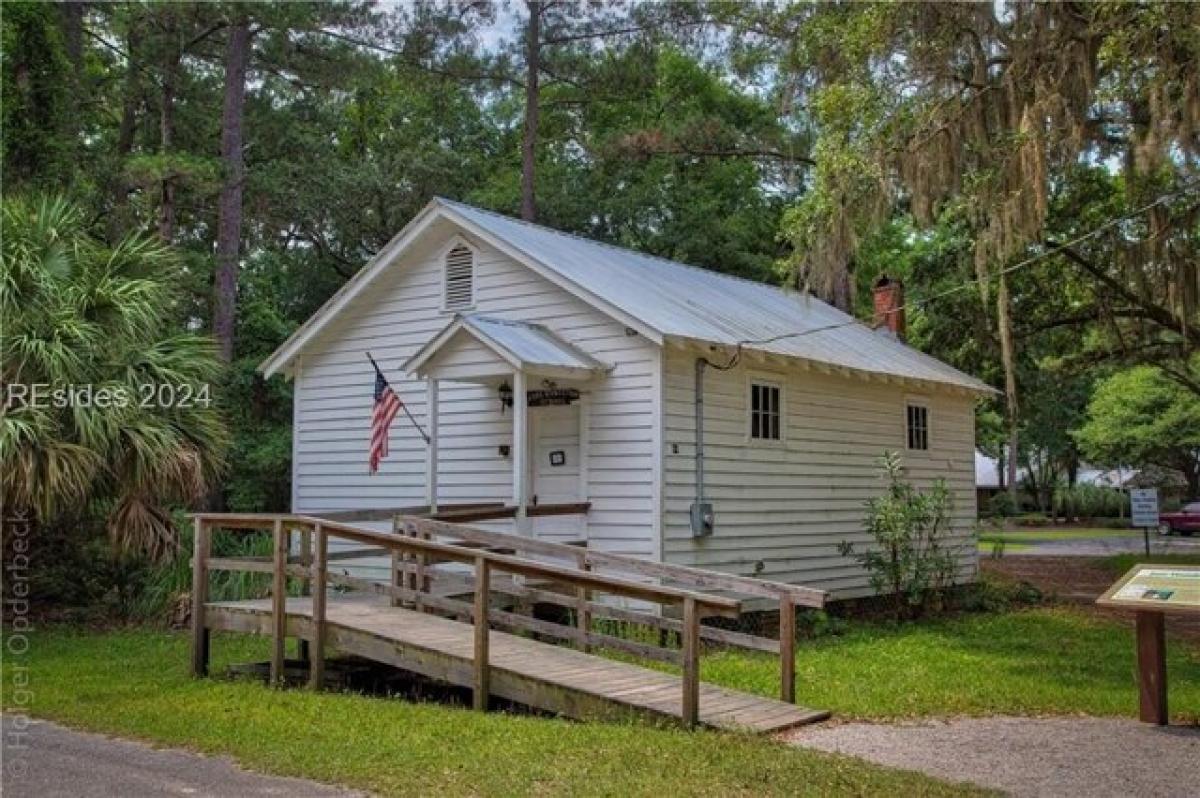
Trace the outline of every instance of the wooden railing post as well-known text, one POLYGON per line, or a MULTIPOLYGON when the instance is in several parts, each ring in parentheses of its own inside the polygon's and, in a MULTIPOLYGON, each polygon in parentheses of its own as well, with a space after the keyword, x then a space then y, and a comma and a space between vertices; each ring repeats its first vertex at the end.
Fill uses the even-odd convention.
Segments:
MULTIPOLYGON (((590 632, 592 615, 588 607, 591 597, 591 591, 584 587, 578 587, 576 591, 579 604, 577 611, 577 626, 584 635, 582 642, 582 650, 590 653, 591 647, 587 640, 586 635, 590 632)), ((579 570, 586 572, 591 570, 591 566, 587 559, 586 553, 581 553, 577 556, 579 570)))
POLYGON ((474 629, 474 682, 473 705, 476 710, 486 711, 488 705, 490 668, 489 663, 489 615, 490 565, 486 558, 478 557, 475 562, 474 629))
POLYGON ((310 652, 310 660, 309 687, 314 690, 321 689, 324 677, 326 630, 327 574, 328 543, 326 531, 318 524, 315 528, 315 556, 312 571, 312 640, 310 652))
POLYGON ((192 571, 192 608, 191 612, 192 634, 192 672, 195 677, 207 676, 208 670, 210 636, 205 617, 205 607, 208 595, 208 573, 207 560, 209 555, 211 530, 208 523, 198 516, 194 521, 194 537, 192 571))
POLYGON ((682 645, 683 643, 682 714, 683 725, 687 728, 696 727, 699 715, 699 620, 696 600, 691 597, 684 598, 683 612, 682 645))
MULTIPOLYGON (((391 562, 390 567, 390 571, 389 586, 396 588, 403 587, 400 567, 402 560, 402 555, 399 549, 393 549, 390 558, 391 562)), ((393 525, 392 530, 393 534, 401 534, 404 530, 398 516, 393 518, 393 525)), ((389 599, 390 606, 399 608, 402 604, 401 600, 397 595, 393 594, 389 599)))
POLYGON ((270 679, 273 684, 281 684, 284 679, 286 632, 287 621, 286 616, 286 574, 288 547, 288 533, 285 529, 281 518, 276 518, 273 527, 274 546, 272 600, 272 648, 270 664, 270 679))
POLYGON ((781 687, 780 696, 782 701, 789 703, 795 703, 795 644, 796 622, 796 606, 794 600, 789 596, 781 596, 779 604, 779 651, 781 667, 781 687))
MULTIPOLYGON (((300 565, 311 574, 313 559, 313 533, 311 529, 303 526, 300 530, 300 565)), ((310 662, 311 653, 309 642, 306 638, 301 638, 298 645, 299 659, 305 662, 310 662)), ((312 596, 312 581, 311 576, 301 580, 301 596, 312 596)))
MULTIPOLYGON (((414 563, 410 580, 410 585, 415 594, 414 601, 414 609, 421 612, 424 606, 420 593, 429 591, 430 585, 430 580, 426 570, 428 558, 424 552, 417 552, 412 559, 414 563)), ((418 529, 414 524, 410 523, 407 528, 409 535, 415 539, 430 540, 430 534, 418 529)))

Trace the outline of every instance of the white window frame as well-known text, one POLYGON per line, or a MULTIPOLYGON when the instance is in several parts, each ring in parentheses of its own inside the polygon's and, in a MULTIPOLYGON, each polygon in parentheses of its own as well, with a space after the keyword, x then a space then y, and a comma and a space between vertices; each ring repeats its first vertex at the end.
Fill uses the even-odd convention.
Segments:
POLYGON ((744 419, 745 439, 747 443, 758 446, 784 446, 787 438, 787 393, 783 377, 779 374, 747 372, 745 382, 745 391, 746 411, 744 419), (753 409, 753 386, 762 386, 777 389, 779 393, 779 438, 754 437, 752 433, 753 409))
POLYGON ((903 403, 902 420, 903 448, 906 453, 915 456, 929 456, 933 450, 935 437, 934 430, 934 415, 932 407, 927 397, 919 396, 906 396, 903 403), (925 410, 925 437, 926 447, 922 449, 910 447, 909 434, 909 421, 908 416, 910 407, 918 407, 925 410))
POLYGON ((440 310, 444 313, 456 313, 473 310, 476 305, 478 269, 478 248, 461 236, 455 236, 440 252, 438 261, 439 265, 441 300, 440 310), (466 305, 451 307, 447 307, 447 260, 451 252, 459 248, 463 248, 469 251, 471 256, 470 299, 466 305))

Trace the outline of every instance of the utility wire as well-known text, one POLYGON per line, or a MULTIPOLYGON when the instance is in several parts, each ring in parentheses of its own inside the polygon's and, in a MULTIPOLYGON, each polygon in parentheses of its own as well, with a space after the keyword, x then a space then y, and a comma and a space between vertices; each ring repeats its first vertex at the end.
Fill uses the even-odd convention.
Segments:
MULTIPOLYGON (((1135 218, 1160 205, 1200 185, 1200 178, 1187 183, 1172 191, 1161 195, 1150 203, 1121 216, 1113 218, 1086 233, 1023 260, 1013 265, 981 277, 976 278, 915 301, 907 302, 888 312, 895 312, 919 308, 946 297, 980 285, 985 281, 1007 275, 1097 236, 1111 228, 1135 218)), ((726 365, 713 367, 723 370, 731 368, 739 361, 744 346, 768 344, 787 339, 792 339, 862 324, 860 320, 853 318, 846 321, 805 330, 787 333, 760 339, 744 339, 737 342, 735 353, 726 365)))

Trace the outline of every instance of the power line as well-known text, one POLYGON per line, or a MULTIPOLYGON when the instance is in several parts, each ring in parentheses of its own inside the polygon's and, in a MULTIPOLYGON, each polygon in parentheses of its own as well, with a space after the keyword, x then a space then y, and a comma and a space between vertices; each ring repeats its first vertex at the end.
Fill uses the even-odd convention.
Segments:
MULTIPOLYGON (((895 308, 892 312, 915 309, 968 289, 977 287, 985 281, 1007 275, 1078 244, 1091 239, 1111 228, 1135 218, 1160 205, 1200 185, 1200 178, 1184 184, 1173 191, 1161 195, 1153 201, 1131 212, 1111 219, 1088 232, 991 274, 973 279, 921 299, 905 303, 895 308)), ((786 333, 762 339, 744 339, 736 343, 737 350, 726 368, 732 367, 740 357, 743 346, 768 344, 787 339, 792 339, 862 324, 860 320, 852 318, 846 321, 801 331, 786 333)))

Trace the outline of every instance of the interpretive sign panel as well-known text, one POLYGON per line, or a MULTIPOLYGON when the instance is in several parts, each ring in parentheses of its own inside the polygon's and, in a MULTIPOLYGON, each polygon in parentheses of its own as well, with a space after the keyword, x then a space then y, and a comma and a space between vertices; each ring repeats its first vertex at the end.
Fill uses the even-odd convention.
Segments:
POLYGON ((1200 613, 1200 566, 1136 565, 1096 602, 1101 605, 1123 607, 1131 609, 1167 612, 1189 612, 1200 613))

